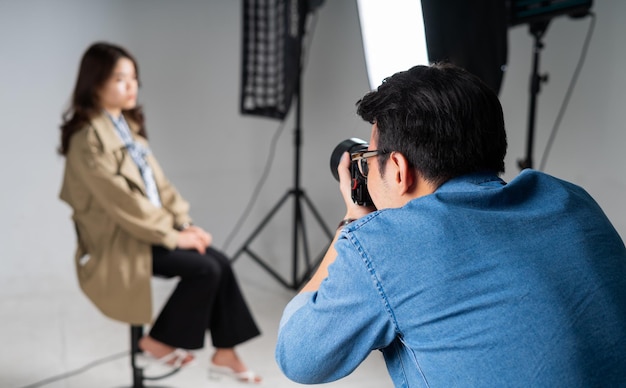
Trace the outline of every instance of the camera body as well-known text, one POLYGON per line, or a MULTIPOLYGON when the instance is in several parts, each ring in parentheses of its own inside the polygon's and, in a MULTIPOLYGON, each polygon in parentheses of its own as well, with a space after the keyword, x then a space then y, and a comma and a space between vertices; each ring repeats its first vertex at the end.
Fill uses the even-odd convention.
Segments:
MULTIPOLYGON (((352 200, 357 204, 363 206, 374 206, 367 188, 367 178, 361 174, 357 162, 351 162, 350 168, 352 187, 351 193, 352 195, 352 200)), ((336 180, 339 181, 337 169, 342 156, 346 152, 353 153, 365 151, 369 146, 367 142, 358 138, 350 138, 339 143, 332 152, 330 160, 330 166, 331 172, 336 180)))

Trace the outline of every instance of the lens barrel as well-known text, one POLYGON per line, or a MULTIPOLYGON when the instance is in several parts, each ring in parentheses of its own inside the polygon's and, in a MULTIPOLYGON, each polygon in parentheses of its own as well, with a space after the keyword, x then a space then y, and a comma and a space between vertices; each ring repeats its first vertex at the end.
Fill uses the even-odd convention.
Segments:
POLYGON ((330 168, 334 178, 339 181, 337 169, 341 159, 342 155, 346 152, 352 153, 367 150, 368 144, 366 141, 359 138, 351 138, 341 142, 336 146, 331 155, 330 162, 330 168))

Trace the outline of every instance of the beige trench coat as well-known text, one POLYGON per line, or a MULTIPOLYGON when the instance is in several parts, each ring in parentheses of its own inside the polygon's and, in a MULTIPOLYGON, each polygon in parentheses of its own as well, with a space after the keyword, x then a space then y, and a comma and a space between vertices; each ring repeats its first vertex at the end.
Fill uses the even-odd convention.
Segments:
MULTIPOLYGON (((144 183, 138 168, 128 153, 116 132, 114 125, 105 114, 93 119, 90 124, 73 135, 69 146, 60 198, 72 207, 78 245, 75 254, 75 263, 80 287, 94 304, 108 317, 128 323, 139 324, 149 323, 152 318, 152 300, 151 287, 152 265, 151 245, 161 245, 171 249, 175 248, 178 235, 177 227, 191 221, 188 214, 189 206, 164 175, 153 155, 148 156, 148 162, 153 171, 162 203, 162 208, 155 207, 146 196, 144 183)), ((135 140, 147 146, 145 139, 136 134, 136 126, 129 122, 135 140)))

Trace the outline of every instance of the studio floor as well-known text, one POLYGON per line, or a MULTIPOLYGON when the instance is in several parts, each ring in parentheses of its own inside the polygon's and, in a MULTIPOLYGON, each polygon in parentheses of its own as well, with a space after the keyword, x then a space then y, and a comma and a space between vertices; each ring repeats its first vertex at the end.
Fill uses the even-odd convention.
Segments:
MULTIPOLYGON (((106 388, 131 387, 132 380, 129 356, 129 326, 106 318, 93 307, 76 287, 70 286, 64 288, 50 287, 53 291, 40 292, 14 297, 0 296, 0 383, 0 388, 106 388)), ((280 388, 302 386, 289 380, 282 375, 274 360, 274 348, 278 324, 283 308, 295 293, 281 285, 251 260, 241 258, 235 262, 234 267, 245 295, 263 334, 239 347, 238 352, 247 365, 263 377, 262 387, 280 388)), ((209 347, 196 352, 197 364, 165 379, 144 383, 149 387, 193 388, 208 387, 244 387, 244 384, 225 378, 218 380, 208 379, 208 362, 213 350, 209 347)), ((394 387, 387 374, 382 355, 374 351, 367 360, 351 375, 339 381, 320 386, 371 388, 394 387)), ((153 283, 155 294, 155 308, 159 308, 175 284, 175 280, 154 279, 153 283)))

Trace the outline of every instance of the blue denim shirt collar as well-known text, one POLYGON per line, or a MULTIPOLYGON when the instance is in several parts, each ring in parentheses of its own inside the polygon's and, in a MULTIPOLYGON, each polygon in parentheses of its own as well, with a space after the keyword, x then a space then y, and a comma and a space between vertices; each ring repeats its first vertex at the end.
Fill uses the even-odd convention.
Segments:
POLYGON ((449 192, 466 191, 468 185, 474 186, 501 187, 507 183, 495 174, 488 172, 477 172, 456 177, 447 181, 438 188, 435 192, 449 192))

